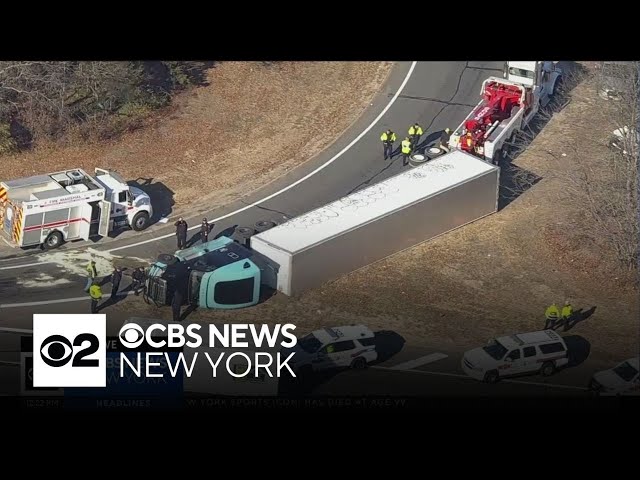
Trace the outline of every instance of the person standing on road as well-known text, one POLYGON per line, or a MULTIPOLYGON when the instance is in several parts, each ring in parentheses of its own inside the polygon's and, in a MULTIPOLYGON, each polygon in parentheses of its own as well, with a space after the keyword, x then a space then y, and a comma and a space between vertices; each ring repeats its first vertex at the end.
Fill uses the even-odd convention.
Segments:
POLYGON ((93 314, 98 313, 98 303, 102 297, 102 291, 97 281, 93 281, 93 282, 89 290, 91 301, 91 313, 93 314))
POLYGON ((139 295, 139 291, 140 287, 144 286, 145 277, 145 273, 141 267, 137 267, 132 273, 132 282, 131 289, 137 297, 139 295))
POLYGON ((384 151, 384 160, 391 159, 393 150, 393 145, 397 138, 395 133, 390 129, 388 129, 384 132, 383 132, 380 138, 383 143, 384 151))
POLYGON ((561 318, 565 332, 569 329, 572 320, 573 314, 573 308, 569 301, 567 300, 564 305, 561 312, 561 318))
POLYGON ((182 217, 179 217, 178 221, 174 224, 176 228, 177 246, 178 250, 183 250, 186 246, 186 241, 188 226, 186 221, 184 221, 182 217))
POLYGON ((440 148, 445 152, 449 152, 450 150, 449 146, 449 142, 451 134, 451 130, 449 128, 445 128, 442 132, 440 138, 439 148, 440 148))
POLYGON ((423 133, 422 129, 418 123, 416 123, 410 127, 408 131, 408 133, 411 139, 413 150, 417 149, 420 138, 423 133))
POLYGON ((112 289, 111 296, 113 300, 117 296, 119 287, 122 279, 122 270, 118 267, 114 267, 111 277, 112 289))
POLYGON ((96 262, 92 258, 86 266, 87 276, 87 282, 85 288, 85 292, 88 292, 92 284, 93 283, 97 276, 96 262))
POLYGON ((171 307, 172 305, 173 321, 175 322, 179 322, 181 317, 181 308, 183 301, 183 293, 181 288, 177 288, 175 292, 173 297, 171 307))
POLYGON ((201 235, 202 243, 204 243, 208 242, 208 236, 211 229, 211 227, 207 220, 207 218, 203 218, 201 226, 201 235))
POLYGON ((546 320, 544 329, 554 329, 558 320, 560 316, 559 310, 556 304, 553 303, 546 309, 545 314, 546 320))
POLYGON ((401 149, 403 161, 403 166, 404 166, 408 165, 409 161, 409 157, 412 151, 412 146, 409 137, 406 137, 401 143, 401 149))

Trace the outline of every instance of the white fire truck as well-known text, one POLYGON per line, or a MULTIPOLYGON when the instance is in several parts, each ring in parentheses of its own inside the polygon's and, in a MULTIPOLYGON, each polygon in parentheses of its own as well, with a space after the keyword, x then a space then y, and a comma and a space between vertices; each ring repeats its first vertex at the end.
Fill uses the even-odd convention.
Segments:
POLYGON ((101 169, 95 169, 95 176, 90 176, 80 168, 45 175, 41 175, 0 182, 0 233, 12 246, 21 247, 41 245, 46 249, 56 248, 66 241, 81 239, 85 240, 97 236, 106 236, 115 228, 131 226, 136 231, 144 230, 149 224, 153 212, 149 196, 141 190, 130 186, 116 173, 101 169))
POLYGON ((504 78, 490 77, 483 82, 481 91, 482 99, 451 135, 448 147, 454 149, 461 149, 493 163, 497 164, 504 152, 505 143, 511 143, 518 131, 524 129, 536 115, 540 109, 546 106, 558 89, 563 74, 553 61, 510 61, 505 63, 504 78))

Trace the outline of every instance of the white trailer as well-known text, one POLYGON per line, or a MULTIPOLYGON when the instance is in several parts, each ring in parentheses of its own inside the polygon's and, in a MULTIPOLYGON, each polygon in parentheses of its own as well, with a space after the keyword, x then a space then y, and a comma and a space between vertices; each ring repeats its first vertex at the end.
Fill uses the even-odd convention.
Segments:
POLYGON ((276 285, 268 285, 288 295, 296 295, 352 271, 466 224, 497 211, 499 180, 499 168, 474 156, 458 151, 453 151, 416 168, 402 173, 256 235, 250 239, 252 249, 267 257, 277 271, 276 285))
POLYGON ((505 63, 504 78, 490 77, 483 82, 481 90, 482 99, 450 136, 449 145, 450 149, 460 149, 497 164, 504 154, 505 144, 512 143, 517 133, 526 127, 537 114, 541 107, 545 107, 557 91, 562 72, 553 62, 529 61, 510 62, 505 63))
POLYGON ((0 183, 0 233, 12 246, 21 247, 40 245, 47 249, 56 248, 65 241, 81 239, 86 240, 95 236, 105 236, 116 227, 130 226, 135 230, 142 230, 148 226, 153 212, 149 196, 141 190, 128 185, 117 173, 97 168, 95 178, 89 175, 80 168, 53 173, 17 179, 0 183))

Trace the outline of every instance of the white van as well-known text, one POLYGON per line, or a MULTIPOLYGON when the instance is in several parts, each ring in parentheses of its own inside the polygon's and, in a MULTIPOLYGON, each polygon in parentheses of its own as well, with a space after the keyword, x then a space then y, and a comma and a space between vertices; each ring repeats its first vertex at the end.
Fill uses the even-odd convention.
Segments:
POLYGON ((462 360, 462 370, 472 378, 490 383, 494 383, 504 377, 540 373, 545 376, 552 375, 558 368, 568 364, 567 347, 562 337, 552 330, 541 331, 500 337, 491 340, 486 346, 474 349, 465 353, 462 360))
POLYGON ((287 349, 287 354, 292 351, 296 353, 290 363, 294 372, 317 371, 346 367, 355 368, 363 368, 377 359, 377 353, 375 347, 375 335, 369 328, 363 325, 349 326, 327 328, 317 330, 300 339, 293 349, 287 349))
POLYGON ((589 386, 589 390, 599 395, 640 395, 640 377, 639 358, 635 357, 627 360, 608 370, 601 371, 594 374, 589 386))

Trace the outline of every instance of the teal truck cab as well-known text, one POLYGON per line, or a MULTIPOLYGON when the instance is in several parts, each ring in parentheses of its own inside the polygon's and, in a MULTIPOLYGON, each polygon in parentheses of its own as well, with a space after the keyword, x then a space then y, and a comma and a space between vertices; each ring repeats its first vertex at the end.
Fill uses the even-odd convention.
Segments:
POLYGON ((160 255, 157 261, 147 269, 147 274, 145 300, 160 305, 170 305, 177 288, 184 292, 184 303, 207 309, 231 309, 247 307, 257 304, 260 299, 262 284, 273 284, 277 272, 266 258, 226 236, 223 236, 200 245, 178 251, 173 255, 160 255))

